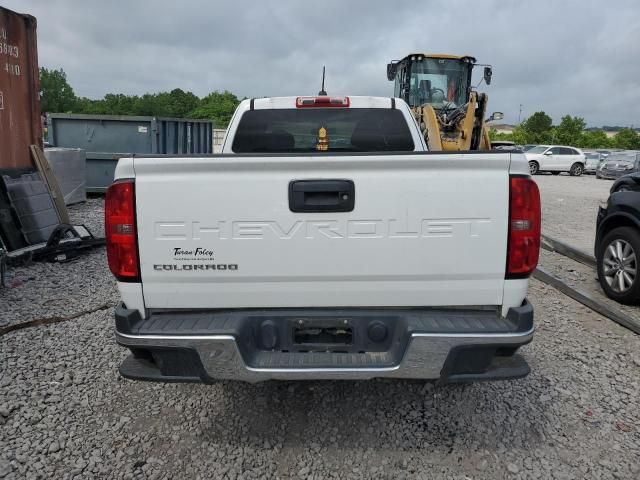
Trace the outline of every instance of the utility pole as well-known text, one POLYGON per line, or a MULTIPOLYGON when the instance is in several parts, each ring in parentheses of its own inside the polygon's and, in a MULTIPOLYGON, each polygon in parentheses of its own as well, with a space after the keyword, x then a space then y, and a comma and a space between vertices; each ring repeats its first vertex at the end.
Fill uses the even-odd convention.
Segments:
POLYGON ((521 123, 521 116, 522 112, 523 104, 520 104, 519 106, 519 110, 518 125, 522 124, 521 123))

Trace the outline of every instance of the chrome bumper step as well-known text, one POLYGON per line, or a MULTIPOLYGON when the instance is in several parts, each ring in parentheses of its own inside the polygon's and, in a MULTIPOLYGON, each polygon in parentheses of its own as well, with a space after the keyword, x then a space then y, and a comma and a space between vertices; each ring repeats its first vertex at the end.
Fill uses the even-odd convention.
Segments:
POLYGON ((533 338, 533 308, 526 301, 522 307, 510 310, 506 318, 499 318, 494 310, 398 309, 283 310, 187 312, 157 312, 145 321, 134 311, 119 307, 116 313, 116 338, 118 343, 129 348, 133 354, 121 367, 121 374, 127 378, 163 381, 193 381, 212 382, 221 378, 254 382, 272 379, 291 380, 316 379, 366 379, 380 377, 438 379, 449 381, 464 381, 522 377, 530 371, 522 358, 513 353, 533 338), (354 342, 349 345, 300 345, 285 337, 290 328, 300 322, 319 323, 336 322, 354 330, 354 342), (276 339, 270 349, 262 346, 261 327, 269 321, 276 339), (386 334, 378 343, 364 337, 372 323, 384 326, 386 334))

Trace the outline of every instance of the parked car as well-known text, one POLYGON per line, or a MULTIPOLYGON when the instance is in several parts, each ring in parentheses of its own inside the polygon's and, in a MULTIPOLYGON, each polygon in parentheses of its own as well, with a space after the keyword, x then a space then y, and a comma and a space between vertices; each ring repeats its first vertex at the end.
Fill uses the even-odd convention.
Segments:
POLYGON ((640 258, 640 195, 635 192, 615 192, 610 195, 606 207, 600 207, 597 218, 596 239, 594 249, 597 263, 598 279, 602 288, 608 297, 625 304, 637 304, 640 300, 640 283, 638 275, 638 258, 640 258))
POLYGON ((536 144, 525 144, 522 148, 523 152, 526 152, 533 148, 537 146, 536 144))
POLYGON ((596 149, 595 151, 602 154, 602 156, 606 159, 607 157, 613 153, 623 152, 625 150, 621 149, 596 149))
POLYGON ((640 164, 639 166, 640 155, 639 151, 630 151, 624 151, 612 153, 601 163, 596 172, 596 177, 603 179, 616 179, 626 175, 640 171, 640 164))
POLYGON ((585 164, 585 155, 580 149, 568 146, 552 145, 539 145, 525 152, 525 155, 529 163, 530 173, 533 175, 545 171, 550 172, 556 175, 562 172, 568 172, 573 176, 579 176, 584 172, 585 164))
POLYGON ((136 380, 211 382, 221 378, 254 382, 265 380, 362 379, 385 377, 437 379, 447 382, 515 378, 527 375, 529 367, 516 350, 533 339, 533 308, 526 298, 529 278, 538 262, 541 223, 539 191, 521 152, 430 152, 406 102, 396 98, 319 96, 248 99, 241 102, 228 127, 220 156, 134 156, 120 159, 105 199, 105 227, 109 268, 116 278, 122 302, 115 310, 116 341, 132 351, 120 368, 121 375, 136 380), (436 201, 451 196, 455 184, 455 202, 436 201))
POLYGON ((588 152, 584 151, 585 157, 585 168, 584 173, 592 174, 596 173, 597 169, 604 157, 600 153, 596 152, 588 152))

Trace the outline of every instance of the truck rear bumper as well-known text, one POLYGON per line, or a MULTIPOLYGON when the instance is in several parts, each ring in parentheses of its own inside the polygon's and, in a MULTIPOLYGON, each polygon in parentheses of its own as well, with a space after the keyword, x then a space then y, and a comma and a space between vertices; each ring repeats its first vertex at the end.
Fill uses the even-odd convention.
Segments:
POLYGON ((483 310, 419 308, 359 309, 298 309, 153 312, 143 321, 136 310, 129 310, 121 306, 116 309, 116 338, 118 343, 130 349, 132 353, 120 366, 120 374, 129 379, 171 382, 213 382, 217 380, 239 380, 253 382, 276 379, 287 380, 371 379, 384 377, 426 379, 456 382, 521 378, 529 373, 529 366, 515 350, 533 340, 533 307, 526 300, 521 307, 510 309, 506 318, 501 318, 495 309, 483 310))

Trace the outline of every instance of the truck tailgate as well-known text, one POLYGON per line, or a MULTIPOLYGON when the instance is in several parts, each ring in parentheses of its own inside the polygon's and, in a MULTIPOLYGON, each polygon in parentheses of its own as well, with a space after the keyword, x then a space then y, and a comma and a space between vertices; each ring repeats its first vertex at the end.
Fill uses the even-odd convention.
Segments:
MULTIPOLYGON (((138 158, 134 159, 138 239, 144 300, 146 308, 239 308, 359 306, 501 305, 505 272, 509 195, 509 153, 473 154, 343 155, 311 156, 270 155, 260 156, 227 155, 204 158, 138 158), (355 194, 353 211, 293 212, 290 208, 290 183, 295 180, 352 180, 355 194)), ((309 200, 325 204, 322 192, 309 200)))

